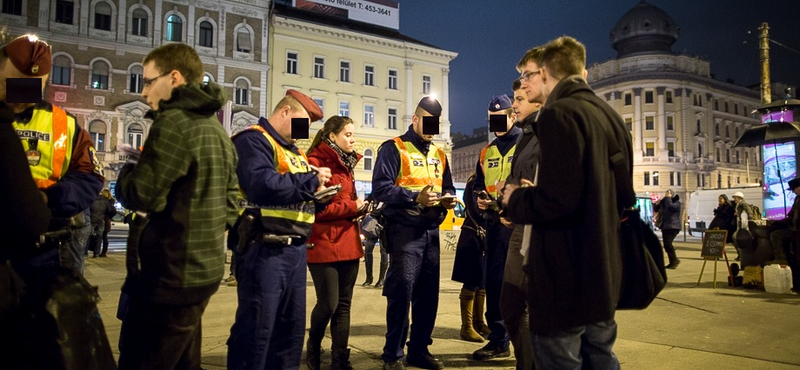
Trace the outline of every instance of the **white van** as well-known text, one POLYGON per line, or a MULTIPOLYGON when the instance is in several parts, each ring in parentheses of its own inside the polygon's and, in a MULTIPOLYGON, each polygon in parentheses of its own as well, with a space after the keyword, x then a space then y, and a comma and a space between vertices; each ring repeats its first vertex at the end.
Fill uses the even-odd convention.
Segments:
POLYGON ((755 183, 731 188, 711 189, 698 189, 690 194, 686 210, 687 220, 690 226, 688 230, 691 236, 692 231, 701 232, 707 228, 710 224, 714 217, 713 210, 718 207, 718 199, 720 195, 725 194, 732 203, 732 194, 740 190, 744 195, 745 202, 758 206, 761 210, 763 201, 763 189, 759 184, 755 183))

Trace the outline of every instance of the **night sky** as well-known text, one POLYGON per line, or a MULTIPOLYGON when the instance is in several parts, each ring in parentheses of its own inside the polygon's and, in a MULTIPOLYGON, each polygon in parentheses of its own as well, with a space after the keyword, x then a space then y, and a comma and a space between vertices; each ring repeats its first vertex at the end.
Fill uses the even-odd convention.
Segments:
MULTIPOLYGON (((587 66, 614 58, 616 54, 609 41, 610 32, 620 18, 640 0, 611 1, 587 0, 502 0, 498 1, 458 0, 415 1, 400 0, 400 32, 424 42, 460 54, 451 63, 449 76, 450 90, 450 119, 453 124, 451 131, 471 134, 473 129, 485 125, 487 106, 492 95, 511 92, 511 82, 519 76, 514 67, 526 50, 562 35, 573 36, 587 46, 587 66)), ((711 72, 717 80, 734 79, 736 85, 747 86, 760 84, 758 28, 762 22, 769 22, 770 38, 798 52, 770 43, 771 81, 800 85, 800 6, 799 0, 648 0, 670 15, 681 30, 672 50, 680 54, 700 57, 711 62, 711 72)))

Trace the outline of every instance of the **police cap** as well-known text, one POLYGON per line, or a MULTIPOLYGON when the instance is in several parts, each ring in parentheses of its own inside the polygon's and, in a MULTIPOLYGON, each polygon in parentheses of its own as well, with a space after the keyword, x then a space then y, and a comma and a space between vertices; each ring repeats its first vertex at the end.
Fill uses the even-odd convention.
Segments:
POLYGON ((492 97, 491 101, 489 104, 488 110, 492 112, 497 112, 502 111, 508 109, 512 107, 512 103, 509 97, 505 94, 500 94, 492 97))
POLYGON ((8 58, 19 72, 32 77, 39 77, 51 73, 52 61, 51 47, 45 42, 40 40, 34 35, 24 35, 16 38, 4 46, 5 52, 8 58))

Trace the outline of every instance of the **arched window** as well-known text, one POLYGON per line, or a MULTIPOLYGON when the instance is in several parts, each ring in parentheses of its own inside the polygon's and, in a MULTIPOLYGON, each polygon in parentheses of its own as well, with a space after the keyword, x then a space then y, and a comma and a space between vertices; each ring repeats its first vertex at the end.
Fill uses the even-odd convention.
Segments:
POLYGON ((104 2, 100 2, 95 5, 94 24, 94 28, 100 30, 111 31, 112 12, 112 8, 108 3, 104 2))
POLYGON ((70 59, 66 56, 62 55, 57 55, 53 60, 52 83, 55 85, 63 85, 67 86, 71 84, 71 63, 70 59))
POLYGON ((237 32, 236 37, 236 50, 239 52, 250 53, 252 49, 251 36, 250 31, 245 27, 240 27, 237 32))
POLYGON ((130 68, 129 77, 129 83, 128 88, 129 92, 134 93, 141 93, 143 88, 143 67, 138 65, 137 65, 130 68))
POLYGON ((239 79, 235 84, 235 89, 234 93, 235 97, 235 104, 240 105, 248 105, 249 103, 248 94, 249 96, 249 86, 248 82, 244 79, 239 79))
POLYGON ((138 36, 147 36, 148 32, 148 14, 144 9, 138 8, 132 11, 132 23, 131 34, 138 36))
POLYGON ((127 131, 128 143, 135 148, 139 148, 143 142, 143 130, 141 124, 133 123, 128 127, 127 131))
POLYGON ((364 150, 363 156, 364 170, 368 171, 372 171, 373 167, 373 153, 372 149, 368 148, 364 150))
POLYGON ((101 152, 106 151, 105 143, 106 129, 106 125, 103 121, 97 120, 93 120, 89 125, 89 130, 92 142, 94 145, 96 151, 101 152))
POLYGON ((183 22, 181 18, 177 14, 172 14, 167 17, 167 21, 166 38, 167 41, 182 42, 182 34, 183 22))
POLYGON ((213 37, 214 31, 213 26, 210 22, 206 21, 202 21, 199 26, 199 38, 198 42, 199 46, 208 47, 213 47, 213 37))
POLYGON ((103 61, 96 61, 92 66, 91 89, 97 89, 104 90, 108 89, 109 69, 108 64, 103 61))

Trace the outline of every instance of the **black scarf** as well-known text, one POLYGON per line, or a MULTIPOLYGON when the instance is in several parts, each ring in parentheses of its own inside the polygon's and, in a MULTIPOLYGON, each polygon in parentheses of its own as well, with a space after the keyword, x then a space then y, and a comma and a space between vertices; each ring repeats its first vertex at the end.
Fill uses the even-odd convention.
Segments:
POLYGON ((326 144, 338 154, 342 162, 348 169, 352 173, 356 164, 357 164, 358 160, 357 154, 355 150, 351 153, 346 153, 333 142, 329 138, 325 137, 323 139, 326 144))

